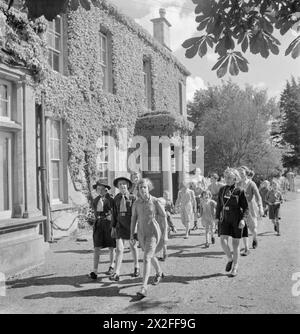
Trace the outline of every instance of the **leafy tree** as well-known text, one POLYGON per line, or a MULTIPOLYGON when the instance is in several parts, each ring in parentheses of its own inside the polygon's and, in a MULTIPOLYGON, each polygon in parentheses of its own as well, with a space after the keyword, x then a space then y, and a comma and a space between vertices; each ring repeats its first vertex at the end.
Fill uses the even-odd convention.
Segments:
MULTIPOLYGON (((201 57, 206 55, 208 48, 212 48, 219 56, 217 63, 213 66, 212 70, 217 70, 217 77, 223 77, 227 72, 228 68, 231 75, 238 75, 239 71, 248 72, 248 62, 244 55, 248 49, 252 54, 259 54, 266 59, 270 53, 277 55, 279 54, 280 41, 274 37, 274 31, 279 30, 280 34, 284 35, 293 27, 297 26, 300 20, 299 14, 300 10, 300 0, 192 0, 196 5, 195 12, 198 25, 197 30, 205 32, 201 36, 188 39, 181 45, 187 49, 185 54, 187 58, 193 58, 197 53, 201 57), (236 51, 238 45, 240 45, 242 51, 236 51)), ((300 35, 293 40, 285 51, 285 55, 291 55, 294 59, 300 55, 300 35)))
POLYGON ((292 77, 291 82, 287 81, 285 88, 282 93, 280 99, 280 117, 277 121, 277 131, 273 131, 272 135, 276 138, 278 143, 282 145, 288 145, 289 149, 283 156, 283 163, 285 167, 292 168, 300 166, 300 80, 297 81, 292 77))
POLYGON ((256 90, 249 85, 243 90, 230 81, 218 86, 212 86, 205 90, 197 91, 194 97, 194 101, 188 104, 188 111, 189 117, 195 124, 195 134, 204 136, 204 150, 205 172, 214 170, 221 174, 227 166, 237 166, 245 164, 253 168, 256 172, 263 173, 269 172, 277 167, 281 168, 281 154, 280 150, 274 147, 270 141, 269 126, 267 125, 272 116, 278 113, 277 105, 273 99, 268 100, 266 90, 256 90))

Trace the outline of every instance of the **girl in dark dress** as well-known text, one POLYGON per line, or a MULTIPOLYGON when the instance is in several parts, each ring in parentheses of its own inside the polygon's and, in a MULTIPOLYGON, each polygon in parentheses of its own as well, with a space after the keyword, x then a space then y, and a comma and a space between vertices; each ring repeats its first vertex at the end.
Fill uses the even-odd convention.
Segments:
POLYGON ((238 171, 232 168, 227 168, 224 173, 226 185, 221 188, 219 192, 216 211, 216 217, 219 228, 218 228, 221 241, 221 245, 228 259, 225 271, 230 272, 231 277, 237 275, 239 251, 239 244, 242 237, 242 232, 245 225, 244 218, 248 209, 248 204, 243 190, 237 187, 236 184, 240 177, 238 171), (228 241, 229 237, 232 237, 233 256, 229 246, 228 241))
POLYGON ((98 181, 93 187, 99 195, 93 200, 93 206, 95 217, 95 222, 93 228, 94 259, 94 265, 93 270, 90 274, 91 279, 97 279, 98 264, 100 257, 100 252, 102 248, 109 248, 110 254, 110 265, 109 270, 105 273, 110 276, 113 272, 115 256, 115 251, 116 243, 115 239, 111 238, 111 217, 113 204, 113 200, 108 191, 111 187, 98 181))

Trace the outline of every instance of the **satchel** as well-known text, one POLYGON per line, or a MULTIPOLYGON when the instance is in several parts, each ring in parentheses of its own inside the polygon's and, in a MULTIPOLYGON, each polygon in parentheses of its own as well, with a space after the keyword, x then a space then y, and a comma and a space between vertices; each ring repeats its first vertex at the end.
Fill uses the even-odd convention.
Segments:
POLYGON ((111 238, 116 239, 117 238, 117 234, 116 229, 115 227, 112 227, 111 232, 111 238))

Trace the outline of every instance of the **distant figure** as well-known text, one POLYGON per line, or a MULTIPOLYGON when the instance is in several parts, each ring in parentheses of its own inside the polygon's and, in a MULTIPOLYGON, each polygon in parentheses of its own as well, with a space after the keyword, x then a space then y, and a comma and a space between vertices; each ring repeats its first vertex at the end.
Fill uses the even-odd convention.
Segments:
POLYGON ((262 200, 262 201, 264 213, 263 217, 267 217, 266 216, 268 212, 268 205, 266 201, 266 196, 270 189, 270 183, 267 179, 260 184, 260 186, 259 190, 262 200))
POLYGON ((271 190, 267 193, 266 198, 266 202, 268 203, 269 207, 269 218, 272 222, 274 226, 274 229, 278 236, 280 236, 279 217, 280 206, 283 202, 282 194, 281 193, 279 189, 279 185, 277 181, 273 180, 271 186, 271 190))
POLYGON ((212 199, 215 201, 217 201, 220 188, 225 184, 221 184, 223 183, 218 182, 219 177, 218 174, 214 173, 212 174, 211 175, 210 180, 211 182, 209 186, 208 185, 208 190, 210 191, 212 195, 212 199))
POLYGON ((291 192, 295 192, 295 173, 292 172, 292 170, 288 170, 290 171, 286 174, 287 179, 289 183, 289 189, 291 192))

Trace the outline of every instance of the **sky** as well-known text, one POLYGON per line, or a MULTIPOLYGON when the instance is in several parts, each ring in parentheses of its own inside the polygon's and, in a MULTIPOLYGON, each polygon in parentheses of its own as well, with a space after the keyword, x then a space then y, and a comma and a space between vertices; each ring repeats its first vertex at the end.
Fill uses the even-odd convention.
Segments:
POLYGON ((198 32, 196 28, 195 15, 194 11, 195 6, 192 0, 108 0, 119 8, 121 12, 129 16, 153 35, 153 25, 151 19, 159 17, 159 8, 166 8, 166 19, 173 25, 170 29, 171 48, 173 53, 182 64, 191 72, 191 76, 187 79, 187 99, 192 100, 195 90, 200 89, 204 89, 211 85, 216 85, 221 84, 222 80, 231 80, 244 87, 247 83, 259 89, 266 89, 269 97, 275 97, 277 101, 288 79, 289 81, 291 76, 300 77, 300 57, 293 59, 290 55, 285 57, 284 53, 290 42, 297 36, 296 32, 289 32, 282 36, 275 34, 275 37, 279 38, 282 44, 280 48, 280 54, 276 56, 271 54, 266 60, 259 55, 247 53, 245 55, 249 62, 249 71, 245 73, 240 72, 238 76, 231 76, 227 74, 221 79, 217 78, 216 71, 210 71, 218 57, 211 48, 207 55, 201 58, 197 55, 191 59, 185 58, 185 49, 180 45, 187 39, 195 36, 199 36, 204 32, 198 32))

